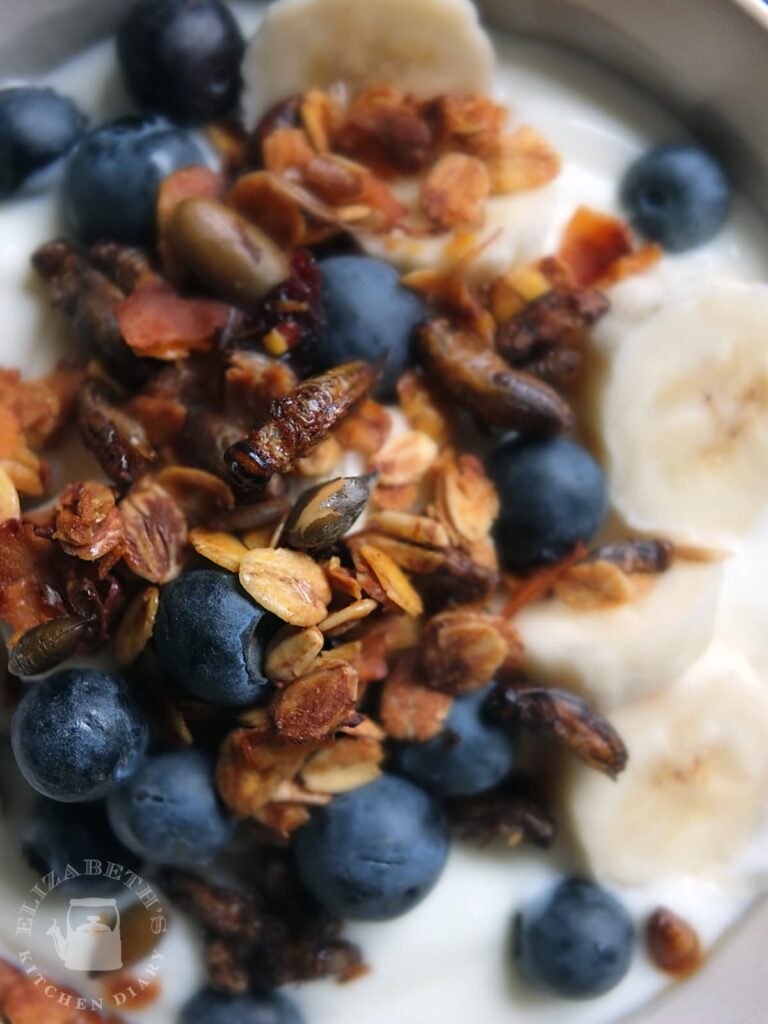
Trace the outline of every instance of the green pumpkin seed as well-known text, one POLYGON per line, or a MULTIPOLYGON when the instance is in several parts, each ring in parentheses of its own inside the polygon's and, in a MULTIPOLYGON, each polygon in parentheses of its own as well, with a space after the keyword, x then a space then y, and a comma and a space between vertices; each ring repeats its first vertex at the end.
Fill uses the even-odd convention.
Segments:
POLYGON ((365 508, 370 496, 370 486, 374 475, 357 477, 337 478, 320 484, 303 492, 292 507, 283 529, 283 540, 294 547, 304 549, 321 549, 330 547, 348 531, 365 508))

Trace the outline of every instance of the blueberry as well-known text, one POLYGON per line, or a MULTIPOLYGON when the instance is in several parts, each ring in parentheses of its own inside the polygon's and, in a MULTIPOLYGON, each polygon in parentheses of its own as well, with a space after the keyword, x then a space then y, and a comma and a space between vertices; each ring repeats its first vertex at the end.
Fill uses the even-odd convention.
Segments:
POLYGON ((241 85, 240 68, 245 42, 230 8, 219 0, 142 0, 131 8, 118 29, 117 38, 118 58, 130 93, 140 107, 165 114, 179 121, 199 123, 220 117, 230 112, 237 104, 241 85))
POLYGON ((147 244, 153 240, 155 228, 155 209, 158 186, 163 178, 182 167, 203 163, 202 153, 196 144, 182 131, 163 118, 128 116, 104 124, 86 135, 76 147, 69 160, 64 183, 65 210, 72 229, 83 241, 88 243, 103 239, 131 244, 147 244))
POLYGON ((502 780, 511 770, 514 764, 517 745, 509 732, 488 721, 483 711, 490 687, 455 699, 442 731, 427 742, 411 742, 402 744, 397 755, 398 768, 417 783, 439 797, 473 795, 490 789, 502 780))
POLYGON ((55 164, 71 150, 85 130, 86 120, 72 100, 61 95, 50 88, 36 87, 13 87, 0 90, 0 196, 10 195, 23 185, 45 184, 38 172, 55 164))
POLYGON ((73 669, 50 676, 39 682, 29 684, 12 721, 12 747, 21 774, 35 790, 53 799, 68 802, 97 799, 112 791, 135 773, 143 759, 148 737, 147 721, 127 684, 119 677, 88 669, 73 669))
POLYGON ((427 308, 418 296, 400 284, 400 273, 388 264, 365 256, 345 255, 329 257, 320 263, 326 319, 326 327, 317 349, 318 369, 326 369, 359 359, 385 363, 375 396, 386 400, 394 397, 396 381, 410 361, 414 327, 428 316, 427 308))
POLYGON ((303 1024, 303 1017, 293 1003, 282 994, 277 992, 231 996, 206 988, 192 998, 182 1010, 179 1024, 303 1024))
POLYGON ((607 513, 607 492, 603 472, 589 453, 577 444, 565 438, 551 440, 514 440, 506 442, 493 453, 489 461, 489 472, 498 489, 501 502, 501 513, 497 522, 496 533, 501 557, 511 570, 525 569, 539 563, 556 561, 567 553, 576 543, 589 541, 599 529, 607 513))
POLYGON ((80 875, 56 885, 56 892, 71 892, 76 896, 106 894, 112 895, 122 890, 122 882, 105 876, 106 865, 110 862, 130 870, 139 869, 139 859, 118 841, 109 823, 104 803, 100 801, 79 805, 65 804, 42 797, 34 807, 22 830, 22 851, 28 863, 41 877, 52 873, 57 880, 64 879, 68 868, 74 869, 80 875), (99 860, 102 865, 101 873, 89 873, 85 861, 99 860))
POLYGON ((682 252, 707 242, 718 232, 726 217, 730 201, 730 186, 722 168, 712 155, 694 145, 665 145, 651 150, 632 165, 626 175, 621 188, 621 198, 634 227, 647 238, 659 243, 670 252, 682 252))
POLYGON ((586 999, 596 997, 615 987, 629 971, 635 940, 635 929, 627 910, 609 893, 589 882, 572 879, 562 882, 543 902, 518 916, 515 924, 514 955, 524 976, 535 987, 570 999, 586 999))
POLYGON ((448 851, 448 836, 439 805, 420 788, 393 776, 384 775, 359 789, 339 795, 326 807, 316 811, 310 822, 295 833, 294 850, 298 871, 306 887, 329 913, 339 917, 366 920, 385 920, 404 914, 422 900, 434 886, 444 866, 448 851))
POLYGON ((190 867, 207 864, 232 837, 234 826, 218 798, 215 786, 213 761, 202 751, 190 749, 179 752, 165 753, 148 758, 135 777, 108 799, 108 811, 111 824, 119 840, 139 856, 161 864, 182 867, 190 867))
POLYGON ((154 631, 155 648, 162 667, 184 691, 201 699, 225 706, 243 706, 264 700, 270 694, 272 685, 263 674, 263 649, 280 623, 247 597, 240 587, 236 577, 228 573, 202 570, 184 574, 163 589, 154 631))

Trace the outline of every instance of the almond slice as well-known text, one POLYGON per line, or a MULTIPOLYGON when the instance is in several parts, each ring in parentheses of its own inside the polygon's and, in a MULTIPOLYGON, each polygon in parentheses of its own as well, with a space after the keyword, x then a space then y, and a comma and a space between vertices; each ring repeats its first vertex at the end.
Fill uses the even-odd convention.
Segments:
POLYGON ((369 566, 388 598, 409 615, 417 616, 423 613, 423 604, 420 596, 400 568, 391 558, 380 549, 370 544, 362 544, 359 550, 362 557, 369 566))
POLYGON ((190 531, 189 538, 190 544, 198 554, 231 572, 238 572, 243 556, 247 553, 248 549, 245 544, 233 535, 224 532, 212 531, 198 528, 190 531))
POLYGON ((289 624, 305 627, 316 625, 328 616, 327 605, 331 598, 331 590, 322 568, 309 555, 283 548, 271 549, 254 548, 248 551, 242 558, 239 573, 241 585, 260 605, 289 624))

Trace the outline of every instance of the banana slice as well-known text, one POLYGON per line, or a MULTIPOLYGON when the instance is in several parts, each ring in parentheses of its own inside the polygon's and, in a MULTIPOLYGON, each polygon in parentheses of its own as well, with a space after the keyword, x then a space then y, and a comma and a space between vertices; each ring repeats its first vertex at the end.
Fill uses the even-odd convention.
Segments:
POLYGON ((599 417, 612 498, 617 510, 632 527, 692 543, 729 546, 751 529, 760 511, 768 505, 768 285, 745 283, 723 278, 709 278, 684 294, 673 298, 642 325, 625 335, 608 371, 599 417))
POLYGON ((515 621, 524 645, 525 671, 538 682, 573 689, 605 711, 668 686, 702 655, 712 639, 723 577, 721 563, 698 564, 678 562, 665 573, 642 580, 646 587, 631 602, 608 609, 577 610, 555 599, 522 609, 515 621))
POLYGON ((579 765, 569 765, 565 779, 564 804, 571 830, 596 876, 628 884, 641 884, 685 874, 697 874, 717 868, 737 853, 759 821, 768 793, 768 692, 740 655, 725 648, 715 648, 672 688, 617 710, 610 718, 629 748, 628 767, 615 783, 579 765))
POLYGON ((246 52, 243 65, 244 88, 243 102, 246 124, 252 127, 267 108, 276 102, 314 87, 323 89, 341 81, 357 89, 372 84, 390 84, 423 97, 452 93, 490 93, 495 63, 493 45, 479 23, 476 7, 468 0, 277 0, 267 11, 246 52))

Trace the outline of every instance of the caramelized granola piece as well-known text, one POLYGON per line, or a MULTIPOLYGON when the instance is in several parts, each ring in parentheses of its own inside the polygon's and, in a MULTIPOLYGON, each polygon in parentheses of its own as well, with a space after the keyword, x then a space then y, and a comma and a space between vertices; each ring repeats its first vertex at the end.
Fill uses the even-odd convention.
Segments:
POLYGON ((482 688, 492 679, 507 657, 508 645, 493 616, 466 610, 457 610, 442 613, 429 619, 424 630, 421 647, 421 665, 425 682, 435 689, 453 696, 469 693, 482 688))
POLYGON ((445 392, 481 421, 496 426, 516 430, 524 434, 544 437, 558 434, 572 425, 574 416, 565 400, 551 387, 529 374, 511 369, 501 356, 471 333, 452 329, 446 320, 434 320, 422 327, 420 335, 421 351, 427 372, 432 375, 445 392))
POLYGON ((580 697, 559 689, 534 686, 519 688, 497 687, 490 697, 489 708, 500 721, 514 721, 540 736, 560 741, 576 756, 589 766, 615 779, 626 767, 628 755, 625 745, 609 721, 594 710, 580 697))
POLYGON ((334 139, 335 145, 341 150, 383 174, 412 174, 424 169, 428 164, 432 155, 433 141, 432 131, 424 115, 413 101, 392 87, 382 86, 365 89, 354 98, 345 121, 334 139))
POLYGON ((428 173, 422 186, 420 199, 421 207, 430 219, 442 229, 452 230, 480 228, 484 223, 486 202, 490 193, 490 182, 488 172, 482 161, 475 157, 460 153, 448 153, 441 157, 428 173))
POLYGON ((686 977, 698 969, 702 964, 704 958, 699 936, 691 924, 667 908, 661 906, 653 912, 646 925, 646 941, 649 955, 654 964, 660 969, 678 978, 686 977))
POLYGON ((83 383, 78 396, 78 423, 83 444, 94 453, 106 475, 121 487, 126 488, 147 473, 157 458, 157 454, 150 444, 143 426, 135 419, 115 404, 109 390, 104 384, 90 378, 83 383))
POLYGON ((233 312, 230 306, 213 300, 182 298, 170 284, 158 277, 140 285, 117 304, 115 311, 120 330, 125 342, 136 355, 171 361, 186 357, 193 352, 210 352, 233 312))
POLYGON ((558 255, 570 270, 578 286, 590 287, 608 275, 612 265, 631 253, 633 248, 631 232, 627 224, 617 218, 583 206, 576 211, 566 227, 558 255))
POLYGON ((499 838, 511 846, 521 841, 529 842, 539 847, 546 848, 552 844, 556 832, 555 821, 545 806, 538 801, 522 794, 505 792, 501 790, 448 801, 446 808, 449 820, 463 838, 486 843, 499 838))
POLYGON ((274 402, 271 408, 271 420, 226 451, 226 459, 230 472, 238 485, 252 491, 265 483, 275 473, 286 473, 295 460, 305 455, 334 427, 345 418, 357 402, 371 390, 378 376, 377 371, 367 363, 360 361, 346 364, 304 381, 289 395, 274 402))
POLYGON ((123 537, 123 526, 121 514, 116 508, 115 497, 110 488, 98 482, 71 483, 58 498, 53 539, 58 540, 66 554, 88 561, 96 561, 121 544, 123 537))

